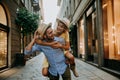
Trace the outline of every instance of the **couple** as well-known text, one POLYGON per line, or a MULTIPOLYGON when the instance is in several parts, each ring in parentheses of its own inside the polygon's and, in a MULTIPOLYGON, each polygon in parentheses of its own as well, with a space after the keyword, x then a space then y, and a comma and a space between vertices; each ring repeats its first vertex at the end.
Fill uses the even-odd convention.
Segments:
MULTIPOLYGON (((45 55, 49 64, 48 72, 48 76, 50 79, 51 80, 59 80, 59 75, 62 75, 63 80, 71 80, 71 76, 70 71, 68 64, 66 64, 66 63, 65 55, 66 53, 69 56, 66 56, 67 57, 69 58, 70 54, 68 54, 70 52, 67 52, 65 53, 64 48, 63 50, 62 45, 66 45, 64 44, 66 43, 64 39, 59 37, 54 37, 54 35, 53 31, 51 27, 51 25, 49 25, 42 23, 38 29, 36 31, 34 35, 34 36, 33 40, 29 43, 25 50, 25 54, 27 55, 27 54, 37 50, 44 52, 45 55), (39 37, 41 41, 42 39, 42 43, 48 42, 49 43, 53 43, 57 45, 57 48, 54 48, 50 46, 40 45, 36 44, 36 39, 39 39, 39 37), (55 42, 57 43, 54 43, 55 42)), ((58 22, 58 26, 59 28, 57 29, 61 30, 60 29, 68 27, 68 24, 67 26, 65 22, 66 20, 67 19, 62 19, 61 21, 59 18, 58 22)), ((74 62, 73 70, 75 70, 75 64, 74 62)), ((77 72, 75 75, 78 76, 77 72)), ((60 34, 56 34, 56 36, 58 35, 60 34)), ((38 40, 37 43, 39 43, 38 40)), ((75 60, 71 61, 72 62, 75 60)))

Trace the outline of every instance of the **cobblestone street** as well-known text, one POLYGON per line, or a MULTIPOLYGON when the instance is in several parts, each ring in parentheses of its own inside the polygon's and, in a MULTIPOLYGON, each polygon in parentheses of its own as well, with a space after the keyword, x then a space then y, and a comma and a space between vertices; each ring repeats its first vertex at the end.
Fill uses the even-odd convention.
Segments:
MULTIPOLYGON (((42 76, 41 72, 43 59, 44 57, 42 53, 37 56, 27 61, 26 65, 23 67, 19 66, 8 70, 2 73, 0 73, 0 80, 50 80, 47 78, 42 76)), ((82 61, 78 59, 76 59, 77 69, 79 73, 79 77, 78 78, 74 77, 72 73, 71 72, 72 76, 72 80, 119 80, 119 79, 99 69, 93 66, 82 61)), ((61 78, 60 80, 62 80, 61 78)))

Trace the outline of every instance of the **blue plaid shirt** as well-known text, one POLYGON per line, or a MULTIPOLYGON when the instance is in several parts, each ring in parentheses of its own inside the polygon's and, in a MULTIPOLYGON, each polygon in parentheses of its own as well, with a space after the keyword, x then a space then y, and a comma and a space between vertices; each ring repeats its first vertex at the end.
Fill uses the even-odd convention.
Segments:
MULTIPOLYGON (((43 52, 47 58, 50 66, 49 67, 49 71, 52 75, 57 76, 58 74, 61 75, 64 73, 67 67, 66 63, 65 62, 65 58, 63 49, 59 49, 61 48, 57 49, 53 48, 49 46, 44 46, 36 44, 33 45, 35 46, 33 46, 31 51, 29 51, 25 50, 25 54, 28 54, 34 51, 38 50, 43 52)), ((54 41, 58 41, 62 44, 64 44, 65 43, 63 38, 56 37, 55 36, 54 41)))

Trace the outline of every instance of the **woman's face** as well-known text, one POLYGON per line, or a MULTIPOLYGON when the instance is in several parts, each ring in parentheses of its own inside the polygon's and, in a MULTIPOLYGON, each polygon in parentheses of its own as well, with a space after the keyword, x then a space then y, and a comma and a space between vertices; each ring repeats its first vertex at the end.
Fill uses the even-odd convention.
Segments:
POLYGON ((59 33, 63 33, 65 31, 66 27, 66 25, 61 22, 58 22, 57 31, 59 33))

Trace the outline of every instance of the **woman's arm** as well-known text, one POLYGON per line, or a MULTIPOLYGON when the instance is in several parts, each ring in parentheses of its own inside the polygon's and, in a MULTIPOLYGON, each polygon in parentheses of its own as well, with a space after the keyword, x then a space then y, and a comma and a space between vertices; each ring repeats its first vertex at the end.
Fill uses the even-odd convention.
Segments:
POLYGON ((49 46, 51 46, 52 48, 52 46, 57 44, 57 42, 45 42, 40 39, 36 39, 35 42, 36 43, 40 45, 49 46))
POLYGON ((70 46, 69 42, 66 42, 65 45, 62 45, 61 48, 67 50, 69 50, 70 46))
POLYGON ((69 44, 63 45, 59 42, 54 42, 56 41, 50 42, 45 42, 39 39, 36 39, 35 42, 40 45, 49 46, 51 46, 53 48, 61 48, 67 50, 65 49, 69 49, 69 44))
POLYGON ((45 42, 40 39, 36 39, 35 42, 40 45, 49 46, 51 46, 55 43, 51 42, 45 42))
POLYGON ((67 50, 69 50, 70 47, 69 42, 66 42, 66 44, 61 44, 60 42, 56 42, 56 44, 54 44, 50 47, 55 48, 59 48, 67 50))

